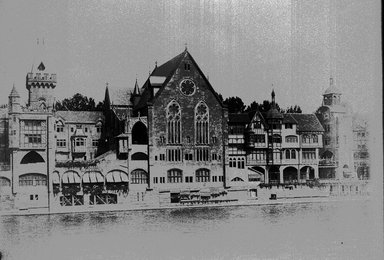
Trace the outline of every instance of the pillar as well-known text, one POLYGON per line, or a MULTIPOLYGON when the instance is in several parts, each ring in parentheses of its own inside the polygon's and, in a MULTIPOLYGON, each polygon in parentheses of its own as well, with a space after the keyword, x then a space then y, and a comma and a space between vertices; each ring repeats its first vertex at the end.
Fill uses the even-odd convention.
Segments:
POLYGON ((281 185, 283 182, 284 184, 284 180, 283 171, 281 170, 281 166, 279 169, 279 176, 281 185))
POLYGON ((319 179, 319 170, 318 165, 314 167, 314 177, 315 179, 319 179))
POLYGON ((267 184, 269 183, 269 167, 266 167, 265 170, 264 179, 264 183, 267 184))

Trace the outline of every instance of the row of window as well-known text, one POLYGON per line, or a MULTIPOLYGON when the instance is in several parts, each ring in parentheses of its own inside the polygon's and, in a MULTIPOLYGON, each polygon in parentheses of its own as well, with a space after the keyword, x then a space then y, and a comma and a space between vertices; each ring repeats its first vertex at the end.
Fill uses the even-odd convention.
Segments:
MULTIPOLYGON (((187 183, 193 183, 193 179, 195 178, 195 182, 223 182, 224 180, 223 176, 211 176, 210 171, 207 169, 200 169, 195 172, 195 176, 185 176, 184 178, 184 182, 187 183)), ((172 169, 167 172, 167 178, 165 177, 153 177, 153 182, 154 184, 163 183, 175 183, 183 183, 183 174, 182 170, 176 169, 172 169)), ((139 182, 142 183, 146 183, 144 182, 139 182)), ((145 181, 147 180, 142 180, 145 181)))
MULTIPOLYGON (((196 148, 193 152, 189 151, 185 151, 184 156, 184 161, 194 161, 192 160, 200 161, 221 160, 221 156, 214 152, 210 153, 210 149, 208 148, 196 148)), ((155 155, 155 161, 160 160, 160 161, 179 162, 183 161, 183 158, 182 153, 183 155, 182 149, 178 148, 173 148, 175 149, 168 149, 166 150, 166 154, 160 154, 159 157, 155 155)))
MULTIPOLYGON (((67 145, 66 139, 57 139, 56 142, 57 147, 60 148, 65 148, 67 145)), ((74 142, 74 145, 77 146, 85 146, 85 139, 83 138, 76 138, 74 142)), ((99 139, 92 139, 92 146, 94 147, 98 147, 99 143, 99 139)))
POLYGON ((231 168, 235 168, 244 169, 245 167, 245 158, 229 158, 229 167, 231 168))
MULTIPOLYGON (((56 132, 60 133, 64 132, 64 125, 59 124, 57 125, 56 126, 56 132)), ((101 125, 96 125, 96 131, 97 133, 101 133, 102 127, 101 125)), ((73 133, 75 131, 75 127, 71 126, 70 129, 71 132, 73 133)), ((84 132, 87 133, 88 133, 88 127, 84 127, 84 132)), ((82 126, 81 125, 77 125, 76 128, 78 129, 82 129, 82 126)))

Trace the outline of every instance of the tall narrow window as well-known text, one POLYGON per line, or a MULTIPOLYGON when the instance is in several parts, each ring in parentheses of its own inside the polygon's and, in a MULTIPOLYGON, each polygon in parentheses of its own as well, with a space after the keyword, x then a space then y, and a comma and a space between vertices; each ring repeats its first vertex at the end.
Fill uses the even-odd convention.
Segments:
POLYGON ((196 106, 195 111, 195 128, 196 144, 208 144, 209 142, 209 110, 207 106, 204 102, 201 102, 196 106))
POLYGON ((171 101, 167 107, 167 112, 166 110, 167 116, 167 130, 168 144, 180 144, 181 142, 181 110, 179 105, 175 100, 171 101))

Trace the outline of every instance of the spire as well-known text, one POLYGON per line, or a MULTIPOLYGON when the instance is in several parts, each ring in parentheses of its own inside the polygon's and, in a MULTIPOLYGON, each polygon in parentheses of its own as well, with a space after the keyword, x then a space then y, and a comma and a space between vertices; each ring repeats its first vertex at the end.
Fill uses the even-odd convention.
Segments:
POLYGON ((110 99, 108 87, 108 82, 106 82, 105 98, 104 99, 104 108, 107 109, 105 110, 110 109, 110 99))
POLYGON ((275 106, 275 93, 273 88, 271 95, 272 99, 272 105, 275 106))
POLYGON ((137 81, 137 77, 136 80, 134 88, 133 95, 140 95, 140 91, 137 81))
POLYGON ((13 84, 13 87, 9 96, 12 97, 20 97, 20 96, 16 89, 15 84, 13 84))
POLYGON ((186 41, 185 46, 185 51, 188 51, 188 47, 187 49, 188 45, 186 41))

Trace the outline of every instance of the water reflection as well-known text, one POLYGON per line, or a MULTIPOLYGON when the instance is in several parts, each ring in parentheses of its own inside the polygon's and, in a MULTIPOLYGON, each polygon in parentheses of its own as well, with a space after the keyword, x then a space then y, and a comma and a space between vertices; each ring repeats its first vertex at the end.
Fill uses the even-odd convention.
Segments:
POLYGON ((377 216, 370 214, 373 208, 364 201, 348 201, 341 203, 314 203, 215 208, 194 208, 139 211, 49 215, 34 216, 2 217, 0 224, 0 248, 7 259, 184 259, 222 259, 297 258, 306 259, 319 258, 376 259, 382 244, 382 238, 377 216))

